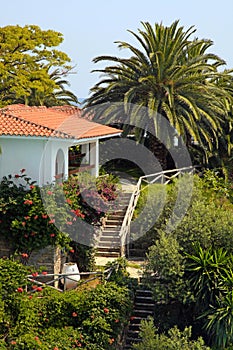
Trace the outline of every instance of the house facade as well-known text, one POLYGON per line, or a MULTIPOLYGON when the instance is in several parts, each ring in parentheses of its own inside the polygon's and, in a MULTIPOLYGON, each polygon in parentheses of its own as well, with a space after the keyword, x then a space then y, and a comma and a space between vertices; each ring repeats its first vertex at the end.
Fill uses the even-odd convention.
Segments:
POLYGON ((121 130, 96 123, 83 118, 81 109, 71 106, 43 107, 31 107, 23 105, 11 105, 0 109, 0 144, 1 148, 0 161, 0 179, 4 176, 10 174, 17 174, 22 168, 26 169, 26 173, 41 186, 47 183, 51 183, 57 179, 65 179, 71 174, 81 171, 90 171, 92 175, 98 176, 99 172, 99 144, 102 139, 121 135, 121 130))

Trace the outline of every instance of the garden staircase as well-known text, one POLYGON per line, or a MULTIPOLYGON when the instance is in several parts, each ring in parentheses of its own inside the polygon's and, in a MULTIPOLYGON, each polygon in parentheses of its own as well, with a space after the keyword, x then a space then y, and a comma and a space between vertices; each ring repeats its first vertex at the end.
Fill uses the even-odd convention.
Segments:
POLYGON ((150 316, 154 317, 154 313, 155 305, 154 301, 152 298, 152 291, 147 289, 137 289, 135 295, 134 306, 132 314, 130 318, 130 322, 126 329, 124 338, 123 343, 124 343, 123 348, 123 350, 133 349, 132 348, 132 344, 135 343, 139 343, 141 340, 139 336, 139 334, 140 324, 142 320, 145 320, 150 316))
POLYGON ((137 183, 131 179, 128 182, 121 178, 122 192, 119 199, 118 197, 118 205, 115 211, 109 216, 107 218, 96 240, 96 257, 109 257, 116 258, 120 256, 131 255, 129 254, 130 232, 130 226, 134 211, 136 207, 139 196, 142 189, 142 183, 148 185, 158 183, 165 185, 169 183, 174 179, 182 176, 186 174, 192 174, 196 171, 194 166, 184 167, 184 168, 169 170, 147 175, 141 176, 137 183))
POLYGON ((122 225, 132 192, 122 192, 119 199, 119 203, 117 206, 116 211, 112 212, 106 219, 103 226, 99 236, 97 239, 96 247, 96 256, 101 257, 107 257, 118 258, 121 254, 121 245, 120 232, 122 225))

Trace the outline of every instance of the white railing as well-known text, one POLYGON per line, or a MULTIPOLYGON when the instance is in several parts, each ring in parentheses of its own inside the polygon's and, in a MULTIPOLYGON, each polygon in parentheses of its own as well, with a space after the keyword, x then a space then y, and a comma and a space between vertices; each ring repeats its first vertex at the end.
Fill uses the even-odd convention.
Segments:
POLYGON ((127 253, 129 256, 129 246, 130 230, 130 226, 134 211, 136 207, 138 199, 140 194, 142 182, 146 182, 148 185, 153 184, 159 181, 160 183, 165 185, 174 179, 181 175, 188 174, 193 174, 196 168, 192 166, 188 166, 190 167, 185 167, 177 169, 163 171, 152 174, 141 176, 138 181, 134 191, 131 196, 122 224, 119 235, 120 239, 121 256, 125 256, 126 250, 127 245, 127 253), (150 181, 149 178, 153 178, 150 181))

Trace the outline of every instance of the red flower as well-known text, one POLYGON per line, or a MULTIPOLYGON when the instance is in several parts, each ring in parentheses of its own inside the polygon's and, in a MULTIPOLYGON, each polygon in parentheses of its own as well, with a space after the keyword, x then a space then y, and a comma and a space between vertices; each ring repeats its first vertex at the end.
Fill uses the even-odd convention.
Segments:
POLYGON ((34 189, 36 187, 34 185, 30 185, 30 189, 34 189))
POLYGON ((34 218, 36 221, 38 219, 38 215, 35 215, 34 218))
POLYGON ((117 319, 116 318, 115 323, 119 323, 119 319, 117 319))
POLYGON ((42 214, 42 218, 45 219, 49 218, 48 217, 48 215, 46 214, 42 214))
POLYGON ((29 299, 32 299, 32 295, 29 295, 29 299))
POLYGON ((17 344, 16 341, 12 340, 11 343, 11 345, 16 345, 17 344))
POLYGON ((54 347, 54 349, 52 350, 59 350, 59 348, 58 347, 54 347))
POLYGON ((115 340, 116 339, 113 338, 109 339, 109 344, 111 345, 115 340))
POLYGON ((19 171, 22 173, 23 173, 27 170, 23 168, 19 171))
POLYGON ((25 216, 24 218, 25 220, 29 220, 31 218, 29 216, 25 216))
POLYGON ((44 289, 41 287, 37 287, 37 291, 40 292, 44 289))
POLYGON ((33 285, 32 288, 34 290, 38 289, 37 288, 37 285, 33 285))
POLYGON ((17 288, 17 292, 22 293, 23 292, 23 288, 22 287, 18 287, 20 288, 17 288))
POLYGON ((23 253, 21 254, 22 258, 28 258, 29 257, 27 253, 23 253))
POLYGON ((33 278, 34 277, 37 277, 38 276, 38 272, 36 272, 32 273, 33 278))
POLYGON ((74 253, 76 251, 74 249, 70 249, 69 251, 70 253, 74 253))
POLYGON ((47 191, 48 196, 49 195, 52 195, 54 193, 51 191, 47 191))
POLYGON ((68 204, 72 204, 72 203, 71 199, 67 198, 66 201, 68 204))
POLYGON ((108 308, 104 308, 104 312, 107 313, 109 313, 109 309, 108 308))
POLYGON ((39 337, 37 336, 36 335, 34 339, 37 341, 39 340, 39 337))
POLYGON ((67 221, 66 224, 68 225, 72 225, 72 222, 71 221, 67 221))
POLYGON ((45 271, 42 272, 43 275, 47 275, 47 272, 45 271))
POLYGON ((51 237, 55 237, 55 233, 51 233, 50 236, 51 237))
POLYGON ((49 224, 54 224, 55 223, 55 219, 51 219, 49 222, 49 224))
POLYGON ((130 319, 130 320, 134 320, 135 318, 135 316, 131 316, 130 319))
POLYGON ((21 176, 19 174, 15 174, 15 178, 19 178, 21 176))
POLYGON ((75 312, 73 312, 72 315, 73 317, 77 317, 79 315, 75 312))
POLYGON ((28 205, 32 205, 33 203, 33 201, 32 200, 28 200, 28 199, 24 201, 24 204, 28 205))
POLYGON ((26 222, 22 222, 22 226, 25 226, 26 224, 26 222))

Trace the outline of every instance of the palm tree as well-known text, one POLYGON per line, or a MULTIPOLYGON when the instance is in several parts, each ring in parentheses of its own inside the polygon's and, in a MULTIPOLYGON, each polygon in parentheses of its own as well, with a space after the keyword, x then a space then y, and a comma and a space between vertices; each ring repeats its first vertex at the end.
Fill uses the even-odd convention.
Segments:
MULTIPOLYGON (((124 58, 108 56, 95 57, 94 62, 110 61, 114 63, 102 69, 93 70, 97 72, 104 73, 104 77, 91 89, 92 94, 86 101, 87 111, 94 110, 96 120, 104 113, 110 115, 110 123, 113 115, 118 121, 123 110, 117 110, 118 116, 113 114, 111 103, 121 101, 124 105, 124 112, 130 114, 130 122, 134 123, 135 113, 142 107, 147 107, 147 115, 141 113, 140 118, 148 118, 144 125, 149 125, 152 121, 153 127, 152 134, 159 138, 160 119, 166 118, 169 123, 183 139, 187 146, 191 146, 193 141, 197 143, 206 157, 218 144, 218 139, 228 111, 226 100, 231 98, 228 90, 218 86, 216 82, 223 73, 228 77, 228 72, 220 73, 217 69, 226 63, 217 56, 206 51, 213 45, 211 40, 190 40, 195 31, 192 26, 186 31, 175 21, 169 28, 161 24, 155 24, 153 28, 148 22, 142 22, 143 29, 136 33, 129 31, 134 37, 141 47, 140 49, 126 42, 118 42, 119 48, 128 49, 131 55, 129 58, 124 58), (139 106, 131 113, 131 104, 139 106), (105 107, 97 109, 101 105, 105 107)), ((145 133, 145 129, 138 133, 140 139, 145 133)), ((170 132, 170 137, 174 136, 174 130, 170 132)))

